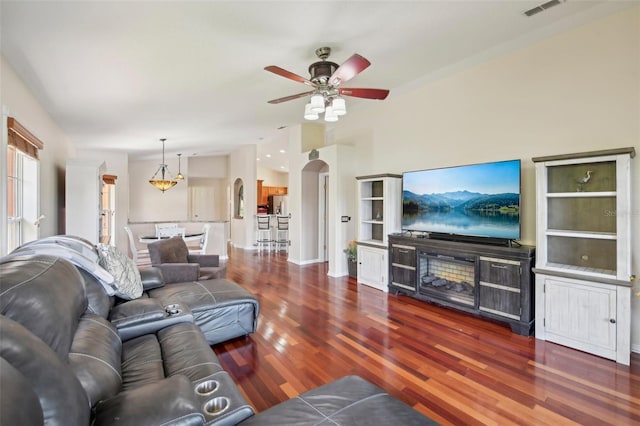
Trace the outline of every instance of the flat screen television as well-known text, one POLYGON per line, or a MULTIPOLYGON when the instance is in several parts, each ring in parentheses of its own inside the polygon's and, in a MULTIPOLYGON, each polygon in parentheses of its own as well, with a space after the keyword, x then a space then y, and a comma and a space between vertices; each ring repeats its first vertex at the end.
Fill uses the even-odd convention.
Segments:
POLYGON ((426 170, 403 172, 402 211, 402 230, 425 233, 433 238, 444 237, 453 238, 458 237, 484 238, 504 242, 520 239, 520 177, 521 165, 520 160, 503 161, 426 170))

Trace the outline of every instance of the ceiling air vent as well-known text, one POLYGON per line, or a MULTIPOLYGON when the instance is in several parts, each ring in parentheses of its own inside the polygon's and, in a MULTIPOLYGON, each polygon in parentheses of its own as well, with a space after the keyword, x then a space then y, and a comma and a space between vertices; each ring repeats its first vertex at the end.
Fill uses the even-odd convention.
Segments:
POLYGON ((529 17, 539 13, 545 10, 558 5, 565 1, 566 0, 552 0, 530 9, 524 12, 525 15, 529 17))

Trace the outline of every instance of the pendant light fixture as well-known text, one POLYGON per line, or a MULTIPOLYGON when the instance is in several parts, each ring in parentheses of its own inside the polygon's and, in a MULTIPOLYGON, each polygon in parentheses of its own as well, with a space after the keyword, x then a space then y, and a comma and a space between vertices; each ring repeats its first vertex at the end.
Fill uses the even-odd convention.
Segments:
POLYGON ((179 162, 179 169, 178 173, 175 177, 176 180, 180 180, 180 181, 185 179, 184 175, 181 172, 181 153, 180 153, 178 154, 177 154, 179 162))
POLYGON ((164 146, 166 139, 164 138, 159 140, 162 142, 162 163, 155 173, 149 181, 152 185, 163 192, 163 193, 177 184, 177 181, 173 179, 165 162, 164 152, 165 154, 164 146), (156 176, 161 172, 161 179, 157 179, 156 176))

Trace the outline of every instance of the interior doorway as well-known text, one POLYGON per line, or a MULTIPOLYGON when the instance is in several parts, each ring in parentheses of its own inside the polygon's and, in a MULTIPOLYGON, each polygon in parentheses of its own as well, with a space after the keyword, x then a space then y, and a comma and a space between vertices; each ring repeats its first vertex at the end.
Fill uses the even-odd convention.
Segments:
POLYGON ((321 160, 313 160, 306 164, 301 173, 301 235, 300 248, 301 263, 316 263, 328 260, 328 251, 331 243, 330 234, 328 227, 329 219, 328 201, 329 197, 328 185, 321 185, 320 181, 329 181, 329 165, 321 160))

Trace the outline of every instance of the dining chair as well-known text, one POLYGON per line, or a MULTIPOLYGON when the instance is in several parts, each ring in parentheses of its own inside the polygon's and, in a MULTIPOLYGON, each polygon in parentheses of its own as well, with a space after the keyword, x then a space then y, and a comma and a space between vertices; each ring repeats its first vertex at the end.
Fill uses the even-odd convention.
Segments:
POLYGON ((189 251, 190 254, 206 254, 207 247, 210 229, 212 225, 208 223, 203 225, 202 235, 201 239, 199 243, 199 248, 190 248, 189 251))
POLYGON ((159 229, 158 234, 158 238, 170 238, 176 236, 180 236, 184 238, 185 234, 185 228, 183 227, 166 227, 168 228, 163 228, 159 229))
POLYGON ((175 223, 157 223, 159 224, 155 224, 156 237, 160 238, 163 233, 165 229, 170 229, 177 228, 179 224, 175 223))
POLYGON ((149 255, 149 251, 146 249, 138 249, 135 243, 135 239, 131 230, 127 225, 124 228, 128 236, 130 250, 133 261, 138 265, 146 263, 150 263, 149 255))

